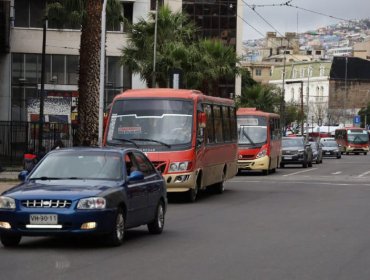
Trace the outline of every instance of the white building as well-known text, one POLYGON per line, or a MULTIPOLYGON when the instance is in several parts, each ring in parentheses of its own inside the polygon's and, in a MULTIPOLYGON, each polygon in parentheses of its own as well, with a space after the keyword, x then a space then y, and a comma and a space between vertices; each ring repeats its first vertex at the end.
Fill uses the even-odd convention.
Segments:
POLYGON ((273 84, 280 88, 284 88, 284 99, 287 104, 295 104, 299 109, 303 106, 306 117, 306 123, 312 124, 317 124, 320 120, 323 124, 328 123, 329 82, 331 63, 332 62, 316 61, 310 62, 295 62, 280 66, 274 66, 272 77, 269 84, 273 84))

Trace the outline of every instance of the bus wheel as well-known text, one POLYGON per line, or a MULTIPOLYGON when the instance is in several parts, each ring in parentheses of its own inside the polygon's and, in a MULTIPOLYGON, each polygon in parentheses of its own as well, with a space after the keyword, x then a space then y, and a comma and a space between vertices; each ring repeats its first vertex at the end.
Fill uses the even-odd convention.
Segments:
POLYGON ((367 152, 364 152, 364 155, 367 155, 367 152))
POLYGON ((217 194, 222 194, 224 192, 225 188, 224 183, 226 175, 225 176, 225 172, 226 174, 225 169, 222 175, 221 182, 217 183, 214 187, 214 192, 217 194))
POLYGON ((201 178, 199 174, 196 181, 195 187, 190 189, 189 190, 187 193, 188 197, 188 201, 191 202, 195 202, 197 198, 201 183, 201 178))

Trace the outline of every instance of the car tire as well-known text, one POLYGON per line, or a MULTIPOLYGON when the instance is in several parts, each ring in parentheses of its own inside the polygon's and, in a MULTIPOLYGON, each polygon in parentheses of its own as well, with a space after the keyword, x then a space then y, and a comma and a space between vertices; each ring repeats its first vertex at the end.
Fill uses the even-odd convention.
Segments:
POLYGON ((312 167, 313 166, 312 161, 312 160, 308 162, 308 167, 312 167))
POLYGON ((365 157, 367 154, 367 152, 364 152, 365 157))
POLYGON ((163 201, 160 201, 157 207, 155 215, 155 220, 154 218, 153 222, 147 224, 147 226, 149 233, 154 234, 158 234, 162 233, 164 227, 165 221, 165 212, 164 205, 163 201))
POLYGON ((307 168, 308 167, 307 160, 305 160, 302 165, 303 168, 307 168))
POLYGON ((118 208, 116 214, 116 216, 112 225, 112 232, 107 235, 106 240, 107 244, 111 246, 119 246, 123 243, 125 235, 125 216, 124 212, 122 208, 118 208))
POLYGON ((284 163, 280 163, 280 168, 284 168, 285 167, 284 163))
POLYGON ((1 234, 0 238, 2 243, 4 247, 14 247, 18 246, 20 242, 22 237, 21 235, 9 234, 1 234))

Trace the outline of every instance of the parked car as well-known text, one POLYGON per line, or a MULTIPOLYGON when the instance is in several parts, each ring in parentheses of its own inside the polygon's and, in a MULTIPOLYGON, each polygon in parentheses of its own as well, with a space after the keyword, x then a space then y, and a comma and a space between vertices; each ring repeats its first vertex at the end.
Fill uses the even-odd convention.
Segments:
POLYGON ((143 225, 147 225, 149 232, 155 234, 161 233, 164 227, 167 199, 164 179, 144 154, 135 149, 92 148, 72 148, 54 150, 47 154, 30 173, 23 171, 19 174, 19 179, 24 182, 0 195, 0 239, 4 247, 17 246, 21 240, 22 236, 55 236, 71 234, 76 235, 94 235, 99 236, 110 245, 117 246, 122 243, 127 229, 143 225))
POLYGON ((307 166, 312 167, 312 163, 313 155, 312 151, 311 146, 304 137, 282 137, 282 157, 280 165, 281 169, 287 164, 301 164, 305 169, 307 166))
POLYGON ((316 141, 311 141, 308 143, 310 143, 313 155, 313 163, 314 161, 317 165, 318 164, 322 163, 323 158, 322 155, 322 147, 320 143, 316 141))
POLYGON ((325 141, 321 141, 323 157, 335 157, 339 159, 341 158, 341 154, 340 147, 335 140, 323 140, 325 141))

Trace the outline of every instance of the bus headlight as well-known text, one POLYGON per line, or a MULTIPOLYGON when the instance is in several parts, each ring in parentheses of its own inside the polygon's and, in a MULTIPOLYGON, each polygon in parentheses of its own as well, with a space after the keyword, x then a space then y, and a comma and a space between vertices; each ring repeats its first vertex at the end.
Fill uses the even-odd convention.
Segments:
POLYGON ((191 169, 191 162, 189 161, 186 161, 182 162, 173 162, 170 164, 168 172, 170 173, 172 172, 185 171, 191 169))
POLYGON ((256 156, 256 158, 260 158, 266 156, 267 152, 267 149, 264 149, 260 150, 256 156))

